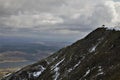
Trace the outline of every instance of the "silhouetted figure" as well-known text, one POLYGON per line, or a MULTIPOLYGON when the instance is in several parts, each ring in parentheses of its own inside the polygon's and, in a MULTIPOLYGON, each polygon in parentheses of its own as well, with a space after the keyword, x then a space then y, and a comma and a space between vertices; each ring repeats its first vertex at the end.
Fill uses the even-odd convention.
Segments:
POLYGON ((102 25, 102 27, 105 27, 105 25, 102 25))

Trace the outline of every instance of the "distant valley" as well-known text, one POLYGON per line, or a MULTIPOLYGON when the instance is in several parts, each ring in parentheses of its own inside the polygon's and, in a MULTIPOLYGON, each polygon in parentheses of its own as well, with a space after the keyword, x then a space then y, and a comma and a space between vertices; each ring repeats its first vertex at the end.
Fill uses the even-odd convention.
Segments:
POLYGON ((31 64, 44 58, 48 56, 58 50, 62 47, 68 45, 66 44, 71 44, 69 43, 63 42, 57 43, 59 42, 41 42, 26 40, 18 40, 16 41, 15 39, 11 40, 13 39, 8 40, 10 39, 4 39, 6 38, 2 39, 1 37, 0 42, 0 73, 1 71, 0 75, 5 74, 8 72, 8 73, 16 70, 24 66, 31 64))

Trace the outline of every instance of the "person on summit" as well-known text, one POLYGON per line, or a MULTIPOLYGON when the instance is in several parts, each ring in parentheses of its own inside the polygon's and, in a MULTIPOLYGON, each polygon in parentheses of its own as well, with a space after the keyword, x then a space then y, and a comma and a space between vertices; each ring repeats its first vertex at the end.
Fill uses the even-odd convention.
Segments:
POLYGON ((102 27, 105 27, 105 25, 102 25, 102 27))

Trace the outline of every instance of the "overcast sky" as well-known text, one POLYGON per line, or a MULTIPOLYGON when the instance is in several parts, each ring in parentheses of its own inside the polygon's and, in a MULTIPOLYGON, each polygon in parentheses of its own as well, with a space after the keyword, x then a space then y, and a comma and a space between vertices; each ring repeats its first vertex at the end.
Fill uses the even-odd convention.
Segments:
POLYGON ((47 40, 66 41, 73 41, 81 38, 96 28, 99 27, 104 24, 107 26, 114 26, 119 24, 120 22, 120 4, 119 0, 0 0, 0 36, 16 36, 23 37, 38 38, 43 40, 47 40))

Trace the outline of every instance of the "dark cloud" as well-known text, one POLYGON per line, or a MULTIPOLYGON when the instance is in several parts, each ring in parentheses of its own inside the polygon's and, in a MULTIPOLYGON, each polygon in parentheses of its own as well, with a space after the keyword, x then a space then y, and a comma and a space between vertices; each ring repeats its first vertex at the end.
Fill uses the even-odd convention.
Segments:
POLYGON ((22 36, 38 38, 51 39, 57 39, 66 40, 70 39, 71 40, 80 38, 92 30, 96 28, 102 26, 100 25, 104 24, 108 26, 113 26, 119 23, 120 23, 119 19, 120 17, 120 2, 116 0, 116 1, 111 0, 107 1, 103 0, 98 1, 94 0, 0 0, 0 35, 6 36, 4 35, 11 36, 22 36))

